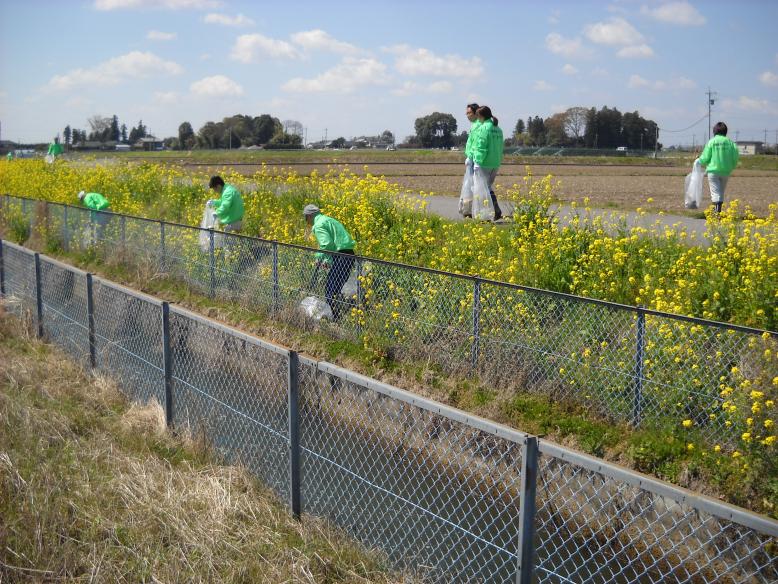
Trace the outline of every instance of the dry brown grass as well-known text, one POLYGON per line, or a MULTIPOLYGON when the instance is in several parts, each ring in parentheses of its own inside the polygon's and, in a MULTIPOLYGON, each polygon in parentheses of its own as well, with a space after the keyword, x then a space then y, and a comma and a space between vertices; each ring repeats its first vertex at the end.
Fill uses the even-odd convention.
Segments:
POLYGON ((377 582, 408 581, 385 573, 379 558, 365 552, 320 521, 307 517, 297 523, 277 500, 241 468, 216 464, 208 453, 186 438, 168 434, 160 404, 128 405, 109 379, 88 377, 55 350, 30 338, 29 330, 0 310, 0 582, 40 581, 151 582, 377 582))

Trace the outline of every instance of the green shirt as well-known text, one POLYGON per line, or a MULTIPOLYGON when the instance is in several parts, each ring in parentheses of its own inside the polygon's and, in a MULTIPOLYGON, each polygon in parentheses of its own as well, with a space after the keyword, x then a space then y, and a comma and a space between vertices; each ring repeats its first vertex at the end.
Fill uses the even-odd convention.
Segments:
POLYGON ((475 163, 484 168, 491 169, 499 168, 502 162, 504 143, 502 130, 489 119, 482 122, 480 126, 474 131, 474 141, 472 149, 472 159, 475 163))
MULTIPOLYGON (((341 251, 354 250, 355 242, 345 228, 338 220, 320 213, 314 217, 312 230, 321 250, 332 251, 336 252, 341 251)), ((319 259, 330 260, 329 254, 319 253, 315 254, 319 259)))
POLYGON ((465 148, 465 153, 466 157, 473 161, 473 155, 472 150, 474 143, 474 136, 477 129, 482 124, 481 120, 477 119, 472 123, 468 136, 465 148))
POLYGON ((61 155, 63 152, 63 148, 61 144, 55 142, 49 145, 47 154, 55 156, 61 155))
POLYGON ((739 153, 736 144, 724 135, 716 135, 707 143, 699 159, 701 164, 706 167, 706 173, 722 176, 729 176, 736 167, 739 157, 739 153))
POLYGON ((233 186, 229 184, 225 184, 221 194, 220 198, 215 200, 214 204, 215 208, 215 212, 221 224, 226 225, 232 224, 242 220, 244 215, 244 206, 240 192, 233 186))
POLYGON ((98 193, 89 192, 84 196, 83 203, 86 207, 95 211, 106 210, 109 206, 109 201, 102 195, 98 193))
POLYGON ((8 152, 7 155, 7 160, 9 161, 13 160, 13 152, 8 152))

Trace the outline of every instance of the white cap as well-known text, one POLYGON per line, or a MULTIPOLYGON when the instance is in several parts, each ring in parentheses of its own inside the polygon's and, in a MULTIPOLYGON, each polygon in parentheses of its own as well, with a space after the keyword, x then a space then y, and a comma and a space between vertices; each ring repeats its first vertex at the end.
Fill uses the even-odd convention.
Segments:
POLYGON ((83 197, 84 199, 86 193, 83 190, 78 193, 78 198, 79 200, 83 200, 83 197))
POLYGON ((304 207, 303 211, 303 215, 306 216, 313 216, 317 215, 321 212, 320 211, 319 207, 313 204, 309 204, 304 207))

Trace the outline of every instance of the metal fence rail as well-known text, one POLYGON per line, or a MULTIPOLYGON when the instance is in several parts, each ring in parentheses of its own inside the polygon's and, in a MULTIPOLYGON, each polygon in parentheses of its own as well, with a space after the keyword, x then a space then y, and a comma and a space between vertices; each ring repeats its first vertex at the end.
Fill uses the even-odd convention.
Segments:
MULTIPOLYGON (((677 426, 684 420, 692 420, 697 437, 710 443, 735 447, 746 423, 747 408, 723 409, 722 389, 739 385, 746 374, 753 389, 770 394, 772 379, 778 376, 778 360, 763 357, 778 352, 778 333, 688 317, 357 256, 354 269, 358 276, 347 296, 337 301, 343 317, 320 328, 332 338, 369 342, 399 360, 430 363, 446 372, 477 373, 490 382, 573 402, 606 419, 642 427, 677 426)), ((276 319, 305 324, 298 307, 302 298, 312 295, 324 300, 323 276, 315 271, 314 249, 118 214, 92 212, 83 208, 5 196, 1 210, 8 219, 16 217, 50 244, 67 249, 89 249, 133 264, 151 266, 154 270, 184 282, 203 293, 271 314, 276 319)))
POLYGON ((769 583, 778 580, 778 522, 707 498, 420 397, 328 363, 312 361, 296 353, 60 263, 0 239, 0 290, 7 306, 32 313, 37 331, 84 363, 114 378, 131 398, 143 402, 153 398, 164 405, 168 424, 208 440, 226 459, 244 464, 287 502, 294 515, 306 512, 325 517, 370 548, 382 549, 392 567, 409 571, 428 582, 711 582, 769 583))

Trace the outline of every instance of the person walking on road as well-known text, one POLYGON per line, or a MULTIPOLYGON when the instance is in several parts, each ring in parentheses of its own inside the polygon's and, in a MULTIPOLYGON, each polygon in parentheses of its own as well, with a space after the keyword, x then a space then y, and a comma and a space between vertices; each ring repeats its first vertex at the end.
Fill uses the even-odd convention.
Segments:
POLYGON ((244 213, 244 206, 240 192, 232 184, 226 184, 220 176, 216 175, 210 178, 209 186, 220 198, 209 201, 214 209, 214 215, 219 221, 223 227, 224 231, 228 233, 239 233, 242 229, 244 213))
POLYGON ((724 122, 718 122, 713 128, 714 137, 707 143, 698 161, 706 169, 710 191, 711 200, 717 213, 721 213, 725 192, 729 177, 737 165, 739 154, 736 144, 727 137, 728 128, 724 122))
POLYGON ((481 106, 476 111, 480 124, 474 132, 474 140, 472 148, 472 155, 474 163, 474 172, 478 173, 481 168, 484 177, 487 181, 489 192, 494 209, 494 221, 498 220, 503 216, 493 189, 494 182, 502 162, 504 146, 503 132, 498 126, 498 119, 492 115, 491 109, 487 106, 481 106))
POLYGON ((317 262, 317 269, 329 269, 325 287, 325 296, 336 321, 341 317, 343 302, 336 299, 350 275, 355 260, 354 253, 355 242, 344 226, 339 221, 322 213, 317 205, 309 204, 304 207, 303 214, 317 241, 321 251, 316 254, 317 262))
POLYGON ((90 238, 92 246, 103 239, 103 233, 111 218, 111 214, 103 212, 108 210, 110 206, 109 200, 100 193, 92 192, 86 192, 82 190, 78 194, 78 199, 86 208, 90 209, 90 220, 92 231, 90 238))
POLYGON ((466 106, 466 116, 471 125, 465 148, 465 175, 463 181, 462 192, 460 198, 459 212, 465 218, 472 218, 473 178, 473 172, 474 166, 472 149, 473 148, 475 133, 481 122, 478 118, 476 113, 479 107, 478 103, 471 103, 466 106))

